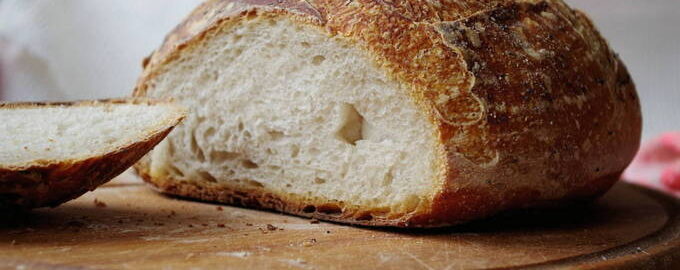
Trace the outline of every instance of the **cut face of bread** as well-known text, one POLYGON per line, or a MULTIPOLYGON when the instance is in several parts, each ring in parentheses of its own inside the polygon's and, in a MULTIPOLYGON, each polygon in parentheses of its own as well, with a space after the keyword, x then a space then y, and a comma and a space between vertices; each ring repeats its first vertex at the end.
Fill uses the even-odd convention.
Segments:
POLYGON ((367 55, 346 41, 326 35, 315 27, 296 24, 287 19, 264 18, 243 21, 233 27, 225 28, 196 49, 151 81, 156 90, 149 93, 149 97, 174 97, 192 110, 184 123, 151 156, 151 174, 183 181, 216 183, 231 186, 235 189, 263 189, 276 194, 302 196, 316 202, 333 202, 339 205, 360 205, 393 213, 409 213, 433 194, 435 176, 439 173, 435 163, 435 133, 431 123, 408 96, 406 90, 378 70, 367 55))
POLYGON ((151 135, 167 128, 169 117, 176 117, 177 109, 171 106, 154 106, 134 104, 102 104, 93 106, 31 106, 12 108, 3 108, 0 117, 0 123, 4 132, 0 133, 0 164, 6 167, 26 167, 38 161, 83 159, 89 157, 102 155, 138 141, 142 141, 151 135))
POLYGON ((186 120, 167 140, 134 167, 145 180, 162 192, 191 198, 280 211, 315 218, 370 226, 441 227, 485 217, 503 210, 593 200, 612 186, 635 154, 640 141, 641 117, 635 88, 626 69, 586 17, 559 0, 531 1, 512 0, 492 1, 470 0, 434 1, 367 1, 211 0, 198 7, 144 63, 144 71, 137 84, 135 97, 173 98, 190 109, 186 120))
POLYGON ((183 116, 183 109, 168 103, 157 103, 141 100, 118 100, 89 102, 44 104, 32 103, 0 105, 0 206, 16 206, 30 208, 44 206, 52 206, 80 195, 109 180, 130 166, 160 141, 179 121, 183 116))

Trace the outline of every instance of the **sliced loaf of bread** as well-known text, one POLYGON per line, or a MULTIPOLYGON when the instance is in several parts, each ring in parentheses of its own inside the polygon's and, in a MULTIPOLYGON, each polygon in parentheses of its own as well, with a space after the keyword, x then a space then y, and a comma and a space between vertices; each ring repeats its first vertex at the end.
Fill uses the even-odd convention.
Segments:
POLYGON ((602 194, 616 181, 639 147, 641 117, 636 92, 626 69, 586 17, 560 0, 530 1, 517 0, 495 1, 464 0, 438 1, 308 0, 210 0, 199 7, 167 37, 166 41, 147 61, 134 95, 155 98, 173 98, 191 109, 186 121, 171 136, 135 167, 150 184, 167 193, 199 199, 273 210, 315 218, 364 225, 415 227, 445 226, 483 217, 506 209, 592 199, 602 194))
POLYGON ((184 116, 184 109, 170 103, 149 101, 141 99, 113 100, 66 103, 12 103, 0 104, 0 207, 23 208, 32 208, 58 205, 92 190, 116 176, 131 166, 165 137, 184 116))

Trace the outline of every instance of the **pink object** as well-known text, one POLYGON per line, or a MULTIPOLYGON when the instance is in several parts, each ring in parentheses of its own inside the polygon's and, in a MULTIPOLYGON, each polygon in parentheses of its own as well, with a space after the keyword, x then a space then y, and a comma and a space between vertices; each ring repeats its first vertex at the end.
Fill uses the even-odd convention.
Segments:
POLYGON ((644 144, 630 166, 624 173, 623 178, 627 181, 668 192, 680 197, 680 132, 670 132, 664 134, 653 140, 644 144))
POLYGON ((662 183, 667 187, 675 191, 680 191, 680 162, 675 162, 675 163, 666 168, 662 173, 661 178, 662 183))
POLYGON ((3 73, 4 60, 5 48, 4 42, 1 37, 0 40, 0 101, 4 100, 3 99, 4 94, 3 93, 4 84, 3 77, 4 76, 3 73))

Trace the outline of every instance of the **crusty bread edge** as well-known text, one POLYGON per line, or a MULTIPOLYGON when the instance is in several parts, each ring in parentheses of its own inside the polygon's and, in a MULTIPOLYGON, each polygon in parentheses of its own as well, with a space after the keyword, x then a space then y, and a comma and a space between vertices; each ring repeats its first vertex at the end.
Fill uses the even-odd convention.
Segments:
POLYGON ((209 202, 214 202, 256 209, 267 210, 304 217, 363 226, 418 228, 431 228, 446 227, 485 217, 506 210, 526 208, 538 208, 549 209, 588 202, 603 195, 620 177, 620 173, 610 175, 594 180, 587 185, 574 190, 566 199, 554 200, 535 200, 531 193, 509 192, 503 195, 503 205, 489 202, 488 190, 481 189, 468 189, 439 196, 431 205, 446 206, 442 208, 421 209, 429 206, 422 204, 418 211, 394 215, 382 209, 370 209, 363 206, 322 199, 313 199, 293 194, 286 194, 263 190, 262 188, 235 186, 227 184, 175 180, 171 177, 155 178, 150 175, 148 160, 143 160, 134 165, 136 173, 156 191, 175 196, 209 202))
POLYGON ((6 103, 0 104, 0 109, 27 108, 33 108, 49 106, 94 106, 120 104, 139 104, 171 106, 175 113, 167 117, 156 125, 150 128, 151 132, 142 140, 131 142, 100 155, 66 160, 39 160, 23 166, 0 166, 0 208, 23 208, 54 207, 84 194, 109 181, 129 168, 161 141, 184 119, 186 113, 185 109, 170 102, 164 101, 158 101, 142 98, 116 99, 89 101, 65 102, 42 102, 6 103))

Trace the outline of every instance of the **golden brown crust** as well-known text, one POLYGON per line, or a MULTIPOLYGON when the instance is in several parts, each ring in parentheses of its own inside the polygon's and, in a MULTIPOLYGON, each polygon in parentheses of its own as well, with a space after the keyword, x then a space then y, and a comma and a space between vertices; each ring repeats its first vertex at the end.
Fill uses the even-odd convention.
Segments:
MULTIPOLYGON (((163 128, 151 134, 146 138, 121 147, 103 155, 73 160, 38 160, 22 166, 0 166, 0 208, 21 208, 28 209, 48 206, 53 207, 75 198, 107 182, 130 167, 168 135, 169 133, 184 117, 184 110, 177 107, 177 117, 170 118, 163 124, 163 128)), ((163 102, 137 98, 125 100, 121 99, 76 102, 28 103, 10 103, 0 104, 0 109, 33 108, 51 106, 99 106, 113 104, 158 104, 163 102)))
MULTIPOLYGON (((624 66, 584 15, 571 9, 560 0, 520 0, 492 1, 470 0, 444 1, 409 0, 400 1, 364 0, 345 1, 335 0, 284 1, 264 0, 215 0, 206 2, 169 36, 160 50, 153 55, 136 88, 135 95, 142 96, 154 86, 147 84, 166 65, 201 42, 211 30, 225 26, 224 21, 246 19, 253 16, 277 14, 322 27, 330 34, 346 38, 369 52, 377 66, 411 90, 410 95, 436 126, 440 145, 441 187, 428 206, 408 215, 412 220, 387 221, 382 225, 411 226, 441 226, 488 215, 512 207, 533 205, 540 201, 565 200, 575 197, 582 187, 593 186, 592 195, 606 191, 632 158, 639 145, 641 126, 640 108, 634 86, 624 66)), ((294 206, 280 211, 300 213, 294 206)), ((283 200, 284 204, 296 205, 295 201, 283 200)), ((192 196, 190 192, 178 192, 185 196, 192 196)), ((160 179, 148 179, 153 183, 160 179)))

